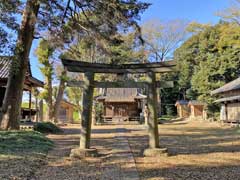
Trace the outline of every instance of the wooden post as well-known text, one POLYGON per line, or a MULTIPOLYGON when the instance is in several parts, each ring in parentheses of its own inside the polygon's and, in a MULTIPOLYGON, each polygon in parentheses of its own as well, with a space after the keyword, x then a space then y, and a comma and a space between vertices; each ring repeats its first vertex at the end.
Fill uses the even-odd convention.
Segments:
POLYGON ((85 73, 84 74, 84 79, 85 85, 83 89, 83 95, 82 106, 83 108, 81 122, 82 127, 81 131, 80 140, 80 149, 89 149, 90 147, 91 126, 92 118, 92 112, 93 94, 94 88, 93 84, 94 78, 94 73, 87 72, 85 73))
POLYGON ((39 103, 39 121, 42 122, 43 122, 43 100, 40 100, 39 103))
POLYGON ((31 122, 31 115, 32 101, 32 87, 29 91, 29 118, 31 122))
POLYGON ((156 81, 156 77, 154 72, 150 72, 147 74, 148 76, 149 85, 148 90, 148 104, 149 114, 148 123, 149 141, 149 147, 152 148, 159 148, 159 141, 157 115, 157 102, 156 81))
POLYGON ((35 104, 36 114, 35 118, 36 116, 35 121, 38 122, 39 120, 39 109, 38 102, 38 98, 39 97, 35 96, 35 104))

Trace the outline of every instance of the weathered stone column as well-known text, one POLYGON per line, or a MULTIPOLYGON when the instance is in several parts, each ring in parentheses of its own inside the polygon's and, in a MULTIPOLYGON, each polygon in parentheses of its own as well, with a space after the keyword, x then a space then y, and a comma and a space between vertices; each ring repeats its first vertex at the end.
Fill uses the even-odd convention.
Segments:
POLYGON ((159 141, 158 130, 157 113, 157 105, 158 107, 157 100, 157 94, 156 89, 157 91, 156 84, 156 80, 155 73, 151 72, 149 72, 148 75, 148 80, 149 84, 148 91, 148 106, 149 114, 148 123, 149 141, 149 147, 152 148, 159 148, 159 141))
POLYGON ((92 73, 85 73, 84 76, 84 80, 85 84, 83 88, 83 96, 82 105, 83 109, 82 114, 82 123, 81 121, 82 126, 80 138, 80 149, 89 149, 90 147, 90 137, 91 131, 92 113, 93 94, 93 92, 94 88, 92 84, 94 80, 94 74, 92 73))
POLYGON ((90 149, 90 143, 92 118, 92 114, 93 94, 94 88, 93 84, 94 78, 94 73, 90 72, 86 72, 85 74, 84 72, 84 83, 83 92, 82 107, 83 107, 81 119, 81 125, 82 125, 80 137, 80 147, 77 149, 72 149, 70 157, 80 158, 88 156, 96 156, 96 149, 90 149))
POLYGON ((157 156, 161 154, 166 153, 167 150, 165 149, 160 149, 159 142, 158 125, 157 112, 158 114, 157 107, 158 106, 157 99, 157 94, 156 89, 157 91, 156 84, 156 77, 154 72, 148 72, 147 77, 149 85, 148 86, 148 105, 149 113, 148 124, 149 142, 149 149, 147 149, 144 151, 144 155, 147 156, 157 156))

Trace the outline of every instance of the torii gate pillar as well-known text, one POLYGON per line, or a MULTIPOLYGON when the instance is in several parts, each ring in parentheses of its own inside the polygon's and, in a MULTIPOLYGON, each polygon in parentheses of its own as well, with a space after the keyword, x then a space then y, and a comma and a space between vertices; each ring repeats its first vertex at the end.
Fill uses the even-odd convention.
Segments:
POLYGON ((92 72, 88 72, 84 73, 84 81, 83 94, 82 105, 83 109, 82 113, 81 122, 82 127, 81 128, 80 140, 80 144, 79 148, 71 150, 71 157, 78 158, 93 156, 97 156, 97 150, 95 149, 90 149, 91 128, 92 120, 92 112, 93 96, 94 88, 93 84, 94 80, 94 73, 92 72))
POLYGON ((160 148, 159 143, 158 123, 158 118, 157 120, 158 114, 157 108, 158 104, 157 99, 157 94, 156 89, 157 91, 156 82, 156 76, 154 72, 148 72, 147 74, 148 84, 149 82, 148 89, 148 107, 149 113, 148 124, 149 142, 149 149, 147 149, 144 151, 144 155, 147 156, 159 156, 167 153, 167 149, 165 148, 160 148))

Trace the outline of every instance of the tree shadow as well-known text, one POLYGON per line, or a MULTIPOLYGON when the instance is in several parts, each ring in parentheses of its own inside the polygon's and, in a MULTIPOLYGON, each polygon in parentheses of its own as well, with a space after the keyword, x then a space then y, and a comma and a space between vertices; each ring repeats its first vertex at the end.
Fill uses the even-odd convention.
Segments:
POLYGON ((144 179, 157 179, 178 180, 194 180, 192 179, 201 180, 235 180, 239 179, 239 177, 240 169, 238 165, 229 165, 217 166, 211 165, 205 166, 199 167, 201 166, 182 165, 180 166, 173 166, 162 168, 154 168, 146 169, 142 171, 140 171, 140 176, 144 179))
MULTIPOLYGON (((169 155, 191 154, 203 154, 221 152, 229 152, 231 153, 236 152, 240 152, 239 133, 238 134, 239 129, 235 128, 229 129, 211 128, 211 129, 196 128, 192 128, 184 127, 184 130, 180 130, 174 127, 171 129, 173 133, 165 132, 160 129, 160 133, 159 137, 160 141, 160 146, 168 148, 169 155), (178 131, 181 133, 174 133, 178 131)), ((128 138, 131 145, 136 147, 135 148, 138 153, 138 156, 142 156, 142 149, 146 148, 148 144, 148 135, 140 135, 136 134, 128 138)), ((176 125, 181 125, 180 123, 176 125)))

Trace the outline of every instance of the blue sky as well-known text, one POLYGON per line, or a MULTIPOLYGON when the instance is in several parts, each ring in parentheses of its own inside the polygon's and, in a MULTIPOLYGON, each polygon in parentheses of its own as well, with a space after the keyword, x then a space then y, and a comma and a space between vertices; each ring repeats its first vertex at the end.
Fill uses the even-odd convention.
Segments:
MULTIPOLYGON (((194 21, 202 23, 210 23, 214 24, 219 21, 219 17, 215 16, 216 12, 223 9, 227 7, 231 4, 232 0, 149 0, 145 0, 145 1, 153 4, 142 14, 141 23, 143 23, 151 19, 170 20, 177 19, 181 19, 190 21, 194 21)), ((36 49, 38 42, 36 39, 33 44, 30 57, 31 63, 31 67, 33 75, 38 79, 43 80, 43 77, 39 69, 39 65, 38 64, 37 59, 34 54, 34 50, 36 49)))

